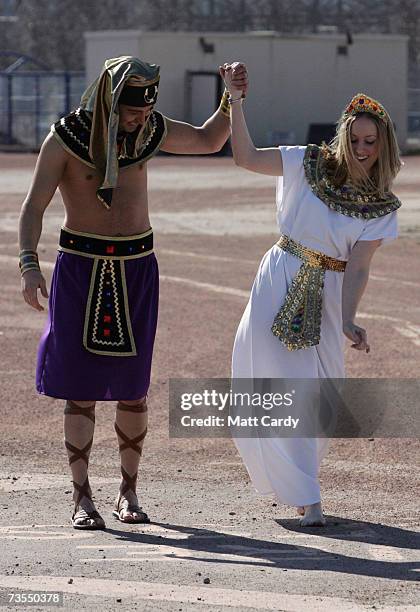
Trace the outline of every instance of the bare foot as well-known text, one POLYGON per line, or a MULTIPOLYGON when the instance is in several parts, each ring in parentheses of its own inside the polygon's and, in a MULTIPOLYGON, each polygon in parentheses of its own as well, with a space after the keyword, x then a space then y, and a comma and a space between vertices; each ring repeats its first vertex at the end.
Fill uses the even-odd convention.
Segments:
POLYGON ((300 519, 300 526, 326 526, 326 520, 323 514, 321 502, 305 506, 304 506, 304 515, 302 519, 300 519))
POLYGON ((119 494, 115 501, 113 515, 122 522, 131 523, 146 523, 150 522, 149 518, 145 512, 138 506, 138 499, 136 495, 132 490, 128 490, 124 495, 119 494))
MULTIPOLYGON (((72 519, 72 524, 75 529, 105 529, 105 523, 103 519, 98 513, 92 500, 85 496, 83 496, 76 507, 72 519)), ((73 500, 76 504, 78 493, 74 491, 73 500)))

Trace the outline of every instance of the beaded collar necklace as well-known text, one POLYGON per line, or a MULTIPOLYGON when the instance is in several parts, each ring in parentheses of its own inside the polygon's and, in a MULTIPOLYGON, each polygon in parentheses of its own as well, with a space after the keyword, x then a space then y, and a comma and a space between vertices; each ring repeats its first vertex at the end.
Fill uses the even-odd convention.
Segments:
POLYGON ((331 209, 347 216, 363 219, 370 219, 385 216, 402 206, 400 200, 391 192, 386 193, 382 199, 377 193, 371 193, 360 190, 349 182, 341 186, 335 186, 331 179, 331 172, 328 166, 328 162, 323 149, 317 145, 309 144, 306 149, 304 157, 304 169, 306 179, 313 193, 326 205, 331 209))

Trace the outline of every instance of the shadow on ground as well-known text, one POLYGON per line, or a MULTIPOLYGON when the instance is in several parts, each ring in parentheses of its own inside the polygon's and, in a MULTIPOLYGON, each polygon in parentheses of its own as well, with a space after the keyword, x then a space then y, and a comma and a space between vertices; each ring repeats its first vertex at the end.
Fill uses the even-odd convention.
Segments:
MULTIPOLYGON (((419 577, 416 571, 420 570, 420 562, 397 562, 366 559, 362 557, 327 552, 314 546, 303 546, 284 544, 262 539, 240 536, 209 529, 195 528, 172 524, 152 523, 163 528, 189 535, 186 539, 171 538, 170 536, 144 533, 135 533, 112 529, 105 530, 120 541, 159 546, 171 547, 179 550, 179 554, 169 552, 168 557, 220 564, 238 564, 259 567, 294 569, 305 571, 326 571, 396 580, 417 581, 419 577), (216 555, 211 558, 191 555, 191 551, 216 555), (188 555, 181 554, 183 549, 188 550, 188 555), (236 556, 227 560, 224 555, 236 556)), ((328 517, 333 524, 327 529, 300 527, 298 519, 274 522, 288 530, 338 539, 365 542, 369 544, 412 548, 418 534, 411 531, 360 521, 341 521, 335 517, 328 517), (362 532, 366 530, 366 537, 362 537, 362 532)), ((277 535, 274 527, 272 535, 277 535)))

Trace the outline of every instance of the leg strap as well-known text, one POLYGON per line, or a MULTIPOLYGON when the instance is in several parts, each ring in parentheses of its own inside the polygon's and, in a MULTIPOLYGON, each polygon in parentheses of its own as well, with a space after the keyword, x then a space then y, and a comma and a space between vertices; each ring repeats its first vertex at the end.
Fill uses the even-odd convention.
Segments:
POLYGON ((85 447, 81 449, 74 446, 65 439, 65 445, 68 451, 74 454, 69 458, 69 463, 70 465, 77 460, 82 459, 86 464, 88 466, 89 459, 87 454, 90 450, 93 442, 93 437, 88 443, 87 443, 85 447))
POLYGON ((64 414, 77 415, 85 416, 89 419, 95 424, 95 414, 94 410, 95 408, 95 404, 86 408, 82 408, 72 401, 68 399, 64 410, 64 414))
POLYGON ((125 441, 119 444, 120 453, 125 450, 129 448, 135 451, 141 456, 142 452, 142 448, 138 443, 143 441, 147 433, 147 427, 140 435, 130 439, 118 426, 115 422, 114 426, 115 430, 120 438, 121 438, 125 441))
MULTIPOLYGON (((115 422, 114 427, 119 439, 123 440, 123 442, 119 442, 120 455, 124 450, 130 449, 134 450, 140 457, 142 453, 142 444, 147 432, 147 427, 145 427, 144 431, 136 437, 130 438, 121 430, 119 426, 115 422)), ((131 476, 126 471, 122 465, 121 468, 121 472, 123 479, 123 483, 120 492, 120 497, 125 494, 128 490, 136 491, 137 471, 131 476)), ((147 407, 146 398, 143 398, 138 404, 132 405, 128 405, 118 401, 117 408, 119 410, 140 414, 141 413, 147 413, 147 407)))
POLYGON ((73 479, 73 483, 74 487, 78 492, 78 497, 76 503, 75 501, 75 505, 76 509, 78 505, 83 497, 87 497, 88 499, 92 500, 90 486, 89 481, 87 476, 85 482, 81 485, 75 481, 73 479))
POLYGON ((123 484, 120 490, 120 497, 125 494, 128 490, 132 490, 135 494, 136 490, 136 483, 138 474, 137 470, 132 476, 129 476, 125 469, 121 466, 121 472, 123 479, 123 484))
MULTIPOLYGON (((69 458, 69 465, 80 459, 84 461, 88 466, 88 454, 91 448, 93 441, 93 436, 90 441, 81 449, 76 447, 66 440, 65 441, 65 445, 68 451, 73 454, 69 458)), ((85 416, 95 424, 95 415, 94 411, 95 405, 85 408, 79 406, 70 400, 68 400, 65 407, 64 412, 65 415, 72 415, 85 416)))
POLYGON ((75 481, 73 481, 74 487, 78 492, 78 496, 76 501, 72 519, 73 527, 83 529, 83 528, 96 529, 105 529, 105 522, 97 510, 89 511, 78 507, 83 497, 86 497, 92 501, 91 490, 87 476, 85 481, 82 486, 75 481))
POLYGON ((118 402, 117 405, 117 409, 120 410, 129 412, 140 413, 144 413, 148 411, 146 400, 146 398, 144 398, 137 404, 133 405, 129 405, 125 404, 122 402, 118 402))

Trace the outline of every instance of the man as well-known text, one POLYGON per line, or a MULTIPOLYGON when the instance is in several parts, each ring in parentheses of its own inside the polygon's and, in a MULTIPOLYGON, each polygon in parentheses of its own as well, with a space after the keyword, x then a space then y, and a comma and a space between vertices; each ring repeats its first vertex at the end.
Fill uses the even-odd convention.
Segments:
MULTIPOLYGON (((64 434, 73 479, 75 508, 72 518, 73 528, 102 530, 106 525, 94 505, 88 478, 88 462, 93 439, 96 400, 117 400, 115 427, 119 442, 122 479, 113 514, 122 522, 149 523, 148 515, 139 507, 136 491, 137 470, 147 429, 147 395, 157 319, 158 299, 158 267, 153 251, 153 237, 148 214, 146 163, 159 149, 170 153, 201 154, 219 152, 230 134, 229 111, 226 92, 218 110, 200 127, 168 119, 154 109, 159 85, 159 67, 128 56, 106 60, 101 76, 83 93, 80 108, 56 123, 42 145, 31 187, 22 207, 19 231, 22 290, 25 301, 36 310, 43 310, 36 293, 48 298, 45 280, 40 269, 36 249, 41 235, 43 215, 58 186, 65 206, 65 222, 61 231, 59 251, 52 280, 47 324, 39 346, 37 369, 37 389, 39 393, 67 400, 64 412, 64 434)), ((246 91, 247 80, 244 67, 240 63, 236 67, 246 91)))

